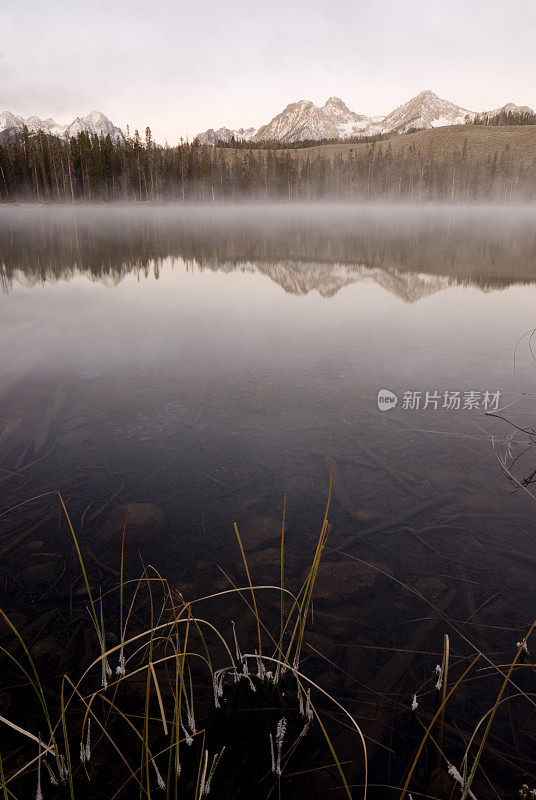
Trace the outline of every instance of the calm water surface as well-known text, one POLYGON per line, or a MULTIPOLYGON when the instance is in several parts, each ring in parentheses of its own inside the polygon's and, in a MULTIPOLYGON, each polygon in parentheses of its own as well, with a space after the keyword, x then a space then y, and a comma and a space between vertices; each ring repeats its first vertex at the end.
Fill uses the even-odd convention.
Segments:
MULTIPOLYGON (((166 517, 165 535, 142 544, 143 557, 189 594, 226 583, 217 566, 239 575, 239 555, 233 530, 235 520, 250 538, 254 579, 261 583, 274 581, 274 540, 256 538, 260 525, 278 525, 286 492, 289 579, 299 581, 320 528, 329 487, 329 465, 335 467, 328 562, 341 563, 337 549, 374 563, 440 606, 475 640, 499 651, 513 647, 533 611, 535 567, 518 555, 533 555, 534 509, 532 498, 514 489, 497 460, 507 449, 502 438, 513 433, 512 458, 531 437, 478 409, 443 409, 444 392, 500 392, 500 413, 523 429, 534 426, 534 361, 524 335, 536 325, 536 212, 529 208, 434 209, 344 206, 327 208, 143 209, 3 209, 0 218, 0 427, 3 509, 47 490, 61 489, 85 547, 116 569, 119 554, 99 536, 108 512, 124 502, 158 505, 166 517), (378 390, 387 388, 400 398, 395 410, 378 411, 378 390), (405 391, 422 393, 420 409, 403 408, 405 391), (438 407, 422 408, 426 391, 439 393, 438 407)), ((338 663, 369 681, 388 656, 374 647, 401 646, 431 653, 425 663, 433 668, 442 645, 443 627, 418 632, 430 608, 394 581, 368 597, 334 579, 326 613, 332 618, 360 619, 361 629, 339 639, 338 663)), ((45 590, 18 573, 30 556, 45 566, 58 550, 57 521, 5 560, 4 602, 20 611, 45 590)), ((530 448, 512 468, 523 478, 536 467, 530 448)))

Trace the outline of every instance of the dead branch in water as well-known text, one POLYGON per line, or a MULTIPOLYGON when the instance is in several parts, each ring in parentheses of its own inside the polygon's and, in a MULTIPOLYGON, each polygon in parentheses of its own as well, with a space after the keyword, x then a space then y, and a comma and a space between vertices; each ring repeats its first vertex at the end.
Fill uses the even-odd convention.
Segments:
POLYGON ((51 426, 60 413, 67 399, 64 388, 64 381, 60 381, 57 386, 54 392, 49 399, 40 422, 35 433, 33 450, 36 454, 41 451, 47 440, 51 426))
POLYGON ((342 549, 355 542, 395 527, 399 527, 409 519, 437 507, 445 504, 452 500, 455 496, 453 491, 449 491, 427 501, 412 507, 401 514, 393 517, 383 522, 351 535, 338 545, 338 549, 342 549))

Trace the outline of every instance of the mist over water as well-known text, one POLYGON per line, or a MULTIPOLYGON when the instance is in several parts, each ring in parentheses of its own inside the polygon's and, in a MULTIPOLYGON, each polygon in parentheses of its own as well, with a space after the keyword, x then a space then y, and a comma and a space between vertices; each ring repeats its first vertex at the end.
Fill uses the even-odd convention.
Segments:
POLYGON ((453 278, 511 282, 516 279, 531 279, 536 245, 536 213, 533 206, 424 205, 386 204, 314 204, 214 206, 80 206, 4 207, 0 222, 0 261, 5 281, 18 269, 34 279, 85 269, 95 275, 118 274, 134 268, 144 268, 149 262, 172 256, 194 261, 201 267, 220 267, 259 262, 291 261, 374 267, 449 275, 453 278))
MULTIPOLYGON (((4 208, 0 217, 0 468, 13 472, 30 457, 47 418, 46 439, 32 485, 15 475, 2 483, 2 508, 37 490, 62 489, 76 524, 84 518, 83 544, 99 542, 102 517, 88 525, 88 513, 107 501, 151 503, 166 517, 166 534, 143 553, 175 583, 187 573, 195 588, 222 585, 217 563, 232 571, 238 559, 232 524, 248 527, 252 518, 279 519, 286 492, 289 571, 294 579, 301 575, 323 516, 332 464, 337 470, 330 516, 332 548, 352 538, 345 550, 362 559, 383 564, 397 578, 412 585, 458 589, 463 576, 474 588, 476 606, 491 607, 475 617, 472 637, 485 635, 488 646, 502 646, 495 628, 509 626, 514 643, 519 620, 531 615, 533 580, 530 569, 508 558, 507 550, 527 551, 533 532, 533 505, 525 493, 516 493, 502 471, 489 436, 503 437, 512 430, 506 421, 485 415, 484 394, 500 392, 500 413, 522 428, 534 426, 534 361, 523 335, 534 328, 536 301, 536 210, 532 207, 424 207, 376 205, 361 206, 111 207, 4 208), (362 541, 358 532, 383 521, 400 518, 409 507, 445 497, 436 510, 414 522, 444 526, 426 549, 398 523, 362 541), (444 408, 444 394, 477 392, 478 408, 444 408), (383 388, 398 395, 396 409, 379 411, 376 397, 383 388), (404 393, 419 393, 419 408, 404 408, 404 393), (392 476, 411 476, 412 491, 392 476), (427 392, 440 398, 424 408, 427 392)), ((361 617, 373 644, 412 647, 411 620, 427 612, 393 586, 371 604, 344 597, 331 610, 343 618, 361 617)), ((469 616, 464 593, 456 590, 450 614, 462 620, 469 616)), ((268 580, 271 563, 257 553, 256 581, 268 580)), ((528 475, 535 467, 530 448, 517 464, 518 473, 528 475)), ((360 673, 365 681, 382 665, 378 655, 360 673)), ((116 566, 117 553, 99 544, 99 557, 116 566)))
MULTIPOLYGON (((55 380, 68 380, 76 413, 88 418, 92 446, 108 449, 113 440, 128 463, 129 481, 142 481, 148 461, 156 468, 169 448, 180 445, 185 419, 195 418, 201 408, 208 431, 199 439, 203 447, 212 435, 218 442, 203 471, 232 468, 225 460, 239 448, 247 459, 269 459, 275 485, 262 502, 264 513, 280 501, 283 488, 298 483, 296 514, 309 513, 321 505, 326 485, 326 467, 302 461, 306 450, 352 452, 362 438, 391 459, 398 450, 393 418, 406 425, 468 432, 494 421, 467 412, 394 410, 386 419, 376 408, 376 392, 389 387, 401 397, 404 391, 503 391, 501 405, 532 389, 533 371, 528 349, 518 351, 515 375, 512 360, 517 340, 533 325, 536 212, 528 207, 315 206, 310 207, 156 208, 5 208, 0 229, 0 259, 4 291, 0 301, 0 328, 4 346, 0 355, 0 371, 6 382, 22 370, 24 377, 3 404, 3 415, 22 414, 26 436, 55 380)), ((407 453, 403 459, 424 457, 437 470, 437 458, 473 459, 458 440, 431 434, 419 440, 420 455, 407 453)), ((167 506, 172 485, 184 492, 189 510, 201 516, 214 501, 170 472, 160 503, 167 506)), ((479 445, 490 478, 506 503, 509 493, 487 442, 479 445)), ((226 523, 239 514, 243 497, 232 498, 226 523)), ((369 490, 384 495, 378 488, 375 475, 369 490)))

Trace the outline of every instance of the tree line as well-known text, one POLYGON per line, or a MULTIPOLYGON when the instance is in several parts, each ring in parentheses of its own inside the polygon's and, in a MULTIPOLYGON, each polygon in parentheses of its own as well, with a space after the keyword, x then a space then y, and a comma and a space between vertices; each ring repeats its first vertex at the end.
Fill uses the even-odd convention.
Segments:
POLYGON ((247 200, 355 200, 382 199, 414 201, 531 200, 536 199, 536 156, 529 160, 513 154, 508 145, 492 154, 484 155, 471 151, 466 142, 453 151, 435 154, 414 145, 393 148, 390 142, 373 142, 343 149, 318 148, 314 151, 281 149, 267 145, 263 148, 223 148, 182 141, 176 146, 159 146, 152 141, 151 131, 147 127, 144 140, 136 133, 122 141, 80 133, 77 137, 66 140, 42 133, 7 137, 0 141, 0 201, 56 202, 169 201, 210 203, 247 200))
POLYGON ((536 125, 536 113, 529 111, 523 112, 501 111, 500 113, 492 115, 485 113, 478 114, 472 118, 468 116, 465 120, 466 124, 475 125, 497 126, 510 125, 536 125))
POLYGON ((216 147, 238 149, 263 149, 290 150, 303 149, 315 147, 322 145, 341 144, 341 140, 345 144, 359 144, 377 142, 386 140, 392 137, 394 133, 374 133, 376 134, 348 136, 343 139, 337 138, 311 139, 303 139, 296 141, 289 142, 276 139, 255 140, 237 139, 232 137, 228 140, 216 140, 213 146, 216 147))

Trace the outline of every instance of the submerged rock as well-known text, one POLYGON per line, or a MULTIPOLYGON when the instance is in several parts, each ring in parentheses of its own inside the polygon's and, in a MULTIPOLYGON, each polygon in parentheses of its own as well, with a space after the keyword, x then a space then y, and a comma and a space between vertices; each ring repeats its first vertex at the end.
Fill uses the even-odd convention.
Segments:
MULTIPOLYGON (((251 552, 246 552, 246 559, 253 583, 274 583, 280 587, 281 573, 281 548, 272 546, 251 552)), ((296 554, 285 549, 284 558, 284 583, 286 587, 299 588, 294 585, 299 577, 299 568, 296 554)), ((237 564, 237 571, 244 577, 245 572, 242 559, 237 564)))
POLYGON ((258 551, 247 557, 247 561, 249 569, 258 569, 276 567, 280 570, 281 553, 279 548, 272 547, 258 551))
MULTIPOLYGON (((280 549, 272 547, 266 549, 246 554, 250 575, 254 585, 275 584, 280 585, 280 549)), ((243 563, 240 563, 237 567, 236 573, 240 580, 244 581, 246 576, 243 563)))
POLYGON ((241 539, 246 551, 255 550, 264 547, 273 542, 280 541, 281 537, 282 523, 279 519, 268 516, 260 516, 247 519, 238 526, 241 539))
MULTIPOLYGON (((314 589, 314 596, 317 601, 321 601, 328 605, 336 606, 343 604, 355 596, 375 593, 385 588, 388 584, 388 578, 379 572, 374 567, 356 562, 323 562, 319 566, 314 589)), ((380 569, 388 569, 383 565, 378 565, 380 569)), ((302 577, 305 581, 306 572, 302 577)))
POLYGON ((64 652, 57 638, 53 635, 49 635, 35 643, 31 648, 30 652, 33 660, 37 663, 44 663, 59 662, 64 654, 64 652))
POLYGON ((117 506, 108 516, 101 530, 101 537, 112 544, 121 547, 123 530, 126 518, 125 541, 126 545, 132 544, 138 545, 153 541, 163 535, 166 525, 166 518, 162 510, 153 504, 145 503, 132 503, 132 504, 117 506))
POLYGON ((23 570, 22 575, 25 581, 34 586, 47 586, 54 582, 60 573, 61 567, 59 563, 55 560, 49 559, 49 560, 32 564, 23 570))

